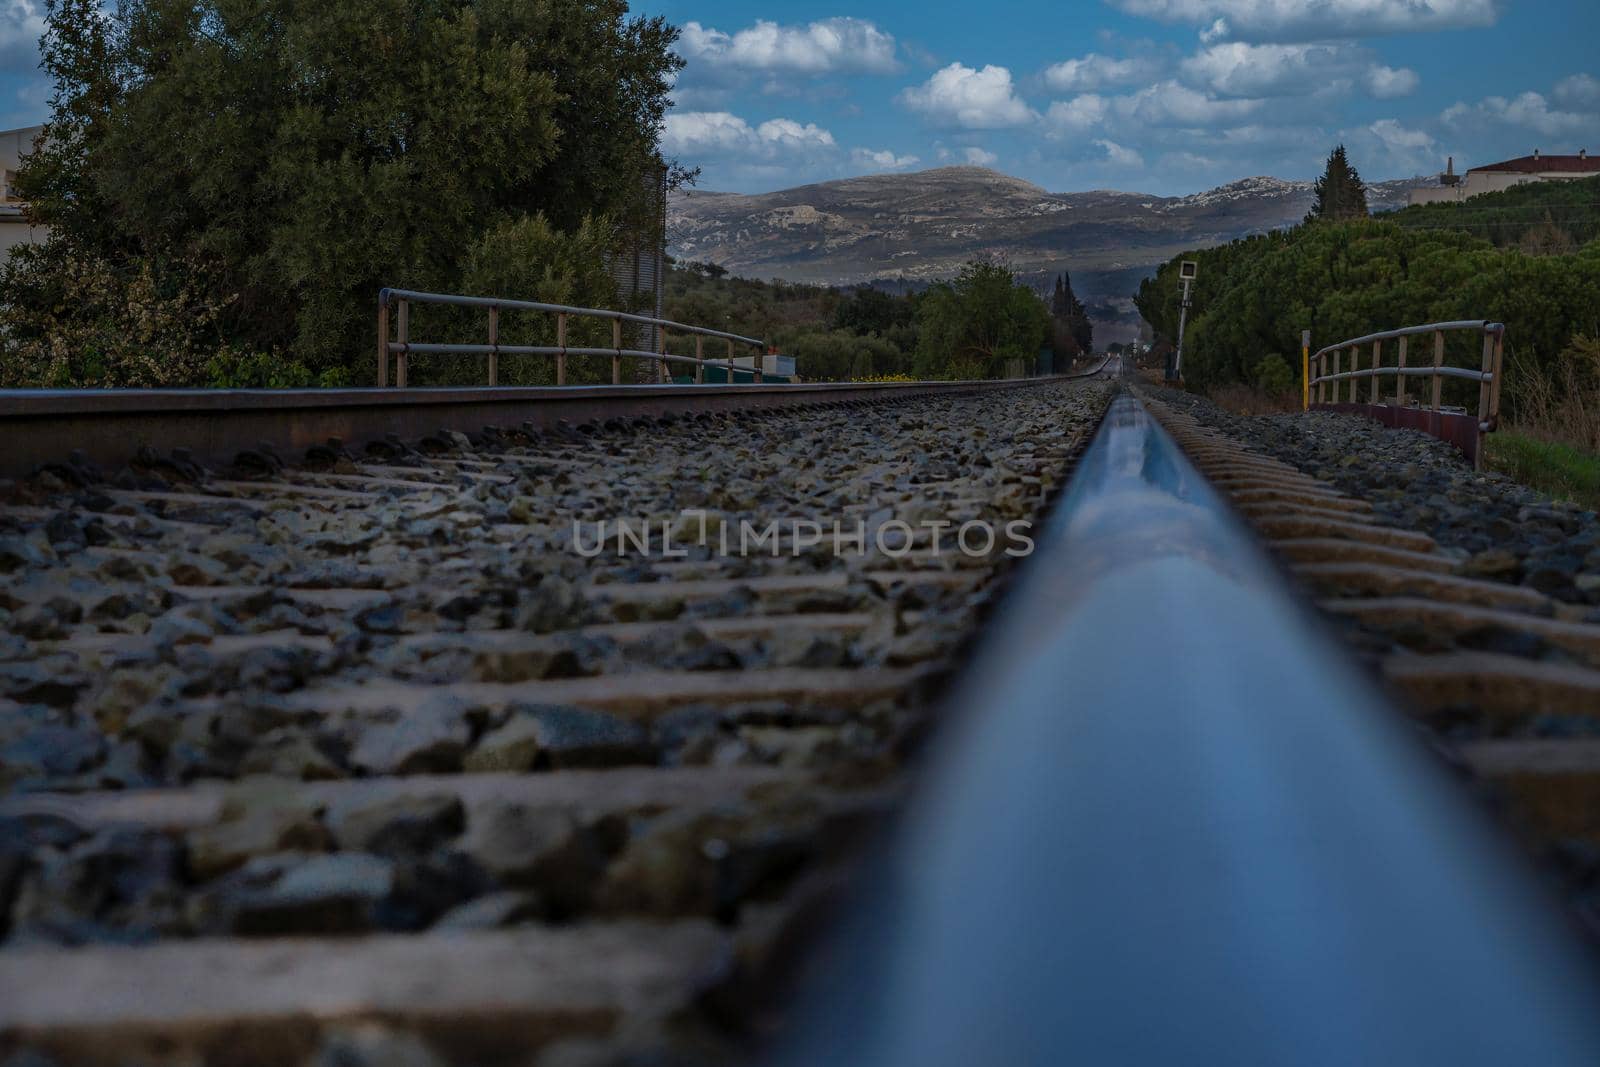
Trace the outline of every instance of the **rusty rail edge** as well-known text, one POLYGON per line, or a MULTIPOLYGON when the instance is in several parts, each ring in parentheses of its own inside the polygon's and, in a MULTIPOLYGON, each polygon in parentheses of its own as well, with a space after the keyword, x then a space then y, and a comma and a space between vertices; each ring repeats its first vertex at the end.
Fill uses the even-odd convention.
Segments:
POLYGON ((198 462, 225 465, 240 452, 267 442, 291 461, 306 449, 336 436, 352 447, 393 434, 411 440, 444 428, 473 432, 490 425, 510 429, 529 424, 541 432, 601 419, 769 409, 1036 386, 1093 375, 1105 365, 1083 374, 1035 378, 950 382, 583 386, 414 389, 262 390, 0 390, 0 477, 22 477, 46 463, 63 462, 75 450, 102 467, 121 466, 146 444, 164 455, 174 448, 187 448, 198 462))
POLYGON ((1563 1067, 1600 1063, 1600 979, 1511 845, 1500 839, 1288 587, 1245 527, 1136 399, 1116 399, 952 700, 953 718, 858 910, 814 966, 812 998, 778 1064, 961 1065, 976 1063, 1289 1063, 1321 1067, 1359 1063, 1536 1064, 1563 1067))

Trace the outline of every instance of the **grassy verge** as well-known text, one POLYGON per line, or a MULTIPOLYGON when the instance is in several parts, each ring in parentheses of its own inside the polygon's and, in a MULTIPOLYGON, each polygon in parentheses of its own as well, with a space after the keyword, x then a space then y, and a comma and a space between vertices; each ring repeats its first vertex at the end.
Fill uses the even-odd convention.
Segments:
POLYGON ((1585 508, 1600 509, 1600 455, 1565 444, 1542 440, 1516 433, 1503 431, 1485 436, 1486 465, 1531 488, 1558 498, 1573 500, 1585 508))

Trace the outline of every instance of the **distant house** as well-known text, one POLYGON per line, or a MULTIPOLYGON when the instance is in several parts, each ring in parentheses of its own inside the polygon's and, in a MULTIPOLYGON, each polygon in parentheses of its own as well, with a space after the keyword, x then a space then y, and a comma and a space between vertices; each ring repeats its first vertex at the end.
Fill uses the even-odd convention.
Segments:
POLYGON ((48 228, 29 225, 24 217, 23 202, 16 187, 21 158, 32 152, 35 140, 44 132, 42 125, 0 132, 0 259, 9 254, 10 249, 18 245, 42 243, 48 233, 48 228))
POLYGON ((1453 157, 1449 160, 1446 172, 1440 175, 1439 186, 1412 190, 1409 203, 1413 205, 1446 202, 1459 202, 1484 193, 1495 192, 1532 182, 1575 180, 1600 174, 1600 158, 1591 158, 1586 150, 1581 150, 1575 155, 1545 155, 1536 149, 1532 155, 1471 169, 1464 175, 1454 174, 1453 157))

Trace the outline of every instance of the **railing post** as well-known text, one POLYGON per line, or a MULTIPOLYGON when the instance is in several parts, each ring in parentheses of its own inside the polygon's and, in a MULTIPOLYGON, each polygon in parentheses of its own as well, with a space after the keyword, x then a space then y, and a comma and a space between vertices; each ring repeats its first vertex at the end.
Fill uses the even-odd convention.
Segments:
POLYGON ((1434 352, 1433 365, 1435 372, 1432 377, 1431 409, 1438 412, 1442 403, 1442 378, 1437 372, 1439 368, 1443 366, 1445 351, 1445 340, 1443 331, 1434 331, 1434 352))
POLYGON ((758 347, 754 359, 753 381, 757 384, 762 384, 764 380, 764 364, 767 346, 764 343, 758 347))
POLYGON ((1483 465, 1482 448, 1482 439, 1484 428, 1488 425, 1493 387, 1493 379, 1489 376, 1493 374, 1495 347, 1494 334, 1488 330, 1484 331, 1481 367, 1480 392, 1478 417, 1476 429, 1477 445, 1474 450, 1475 468, 1481 470, 1483 465))
MULTIPOLYGON (((1343 349, 1338 349, 1333 352, 1333 374, 1337 377, 1342 371, 1342 363, 1343 349)), ((1343 383, 1336 378, 1331 384, 1332 403, 1336 405, 1339 403, 1341 390, 1343 383)))
POLYGON ((612 357, 612 385, 621 385, 621 359, 622 337, 622 323, 620 318, 612 318, 612 337, 615 353, 612 357))
POLYGON ((734 341, 730 338, 726 341, 727 347, 727 384, 734 384, 734 341))
POLYGON ((666 328, 658 325, 658 352, 661 357, 657 362, 657 378, 658 384, 666 384, 668 380, 666 355, 668 342, 666 328))
POLYGON ((491 306, 489 310, 489 344, 491 349, 488 361, 488 383, 490 387, 496 387, 498 379, 498 354, 497 350, 499 334, 499 308, 491 306))
POLYGON ((1370 392, 1370 403, 1375 406, 1380 402, 1380 387, 1381 377, 1379 373, 1381 361, 1382 340, 1374 341, 1372 368, 1373 372, 1372 385, 1370 392))
POLYGON ((696 384, 704 384, 704 335, 697 334, 695 338, 695 357, 697 361, 695 370, 696 384))
POLYGON ((401 347, 396 359, 396 387, 405 388, 408 384, 409 324, 409 300, 401 299, 398 306, 397 340, 401 347))
POLYGON ((376 372, 376 385, 380 388, 388 387, 390 327, 388 301, 380 296, 377 327, 378 343, 378 356, 376 372))
POLYGON ((568 314, 560 311, 557 315, 557 346, 560 350, 556 356, 556 384, 560 386, 566 383, 566 357, 568 314))
POLYGON ((1501 396, 1501 387, 1503 376, 1504 325, 1502 323, 1495 333, 1495 341, 1492 372, 1494 376, 1492 386, 1489 420, 1492 428, 1497 428, 1501 396))
POLYGON ((1407 365, 1408 337, 1403 336, 1399 339, 1398 360, 1398 367, 1402 372, 1397 376, 1396 407, 1405 407, 1406 397, 1406 377, 1404 371, 1407 365))
MULTIPOLYGON (((1358 396, 1359 378, 1350 378, 1348 384, 1348 402, 1352 404, 1358 403, 1358 396)), ((1360 369, 1360 351, 1358 346, 1352 346, 1350 352, 1351 359, 1350 370, 1352 374, 1360 369)))

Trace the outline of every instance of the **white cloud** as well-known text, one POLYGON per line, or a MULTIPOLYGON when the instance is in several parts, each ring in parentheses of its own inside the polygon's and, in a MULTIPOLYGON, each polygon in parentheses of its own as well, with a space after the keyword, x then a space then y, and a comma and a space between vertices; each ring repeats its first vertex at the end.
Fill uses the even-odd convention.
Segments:
POLYGON ((1109 113, 1109 104, 1106 98, 1096 94, 1083 94, 1070 100, 1053 102, 1049 107, 1044 118, 1048 136, 1059 137, 1081 132, 1094 128, 1105 121, 1109 113))
POLYGON ((897 155, 891 150, 872 150, 864 148, 854 148, 850 155, 851 161, 855 166, 877 172, 902 170, 914 166, 920 162, 920 157, 913 155, 897 155))
POLYGON ((1552 95, 1559 104, 1577 111, 1585 111, 1600 112, 1600 80, 1587 74, 1580 73, 1564 79, 1556 85, 1552 95))
POLYGON ((1332 88, 1339 93, 1358 80, 1372 96, 1385 100, 1414 92, 1419 80, 1414 70, 1389 68, 1377 62, 1368 50, 1346 43, 1297 44, 1228 42, 1204 48, 1182 62, 1180 70, 1185 80, 1219 95, 1235 97, 1280 97, 1312 94, 1332 88))
POLYGON ((808 163, 833 154, 838 148, 831 133, 813 124, 804 124, 785 118, 772 119, 753 127, 739 116, 726 112, 674 112, 666 116, 662 139, 662 149, 692 165, 706 158, 726 158, 748 162, 786 160, 808 163))
POLYGON ((905 89, 898 98, 904 105, 923 114, 936 125, 973 129, 993 129, 1020 126, 1030 122, 1036 117, 1029 107, 1016 95, 1010 71, 1005 67, 989 65, 977 70, 955 62, 934 73, 924 84, 905 89))
POLYGON ((1600 131, 1600 124, 1593 115, 1555 109, 1541 93, 1529 91, 1512 98, 1491 96, 1473 105, 1458 103, 1444 111, 1441 118, 1446 124, 1470 132, 1488 125, 1507 127, 1552 137, 1572 137, 1592 136, 1600 131))
POLYGON ((1097 139, 1093 143, 1105 151, 1108 162, 1120 167, 1141 168, 1145 165, 1141 153, 1106 139, 1097 139))
POLYGON ((38 42, 45 29, 44 4, 38 0, 0 0, 0 63, 8 66, 15 64, 33 67, 38 61, 38 42))
POLYGON ((811 75, 846 73, 888 73, 897 70, 894 36, 878 29, 871 21, 839 16, 802 25, 785 25, 763 20, 731 34, 691 21, 684 25, 677 49, 692 66, 696 63, 752 71, 800 73, 811 75))
POLYGON ((1364 85, 1368 93, 1376 99, 1392 99, 1407 96, 1415 92, 1420 83, 1420 77, 1416 72, 1408 68, 1393 68, 1379 64, 1371 67, 1364 74, 1364 85))
POLYGON ((1052 65, 1044 71, 1043 80, 1048 87, 1059 92, 1079 92, 1132 85, 1153 77, 1157 68, 1153 61, 1140 58, 1117 59, 1096 53, 1091 53, 1080 58, 1071 59, 1052 65))
POLYGON ((1441 169, 1438 165, 1444 154, 1435 138, 1424 130, 1408 128, 1395 119, 1382 119, 1355 130, 1342 131, 1340 137, 1358 158, 1378 161, 1380 165, 1376 169, 1379 173, 1410 174, 1429 173, 1441 169))
POLYGON ((1213 21, 1211 25, 1201 32, 1200 38, 1202 43, 1208 45, 1227 39, 1232 31, 1226 19, 1219 17, 1213 21))
POLYGON ((1112 109, 1121 119, 1136 121, 1152 126, 1206 126, 1242 121, 1260 110, 1264 102, 1259 99, 1219 99, 1172 81, 1154 85, 1133 94, 1112 99, 1112 109))
POLYGON ((1128 13, 1171 22, 1208 26, 1203 39, 1209 44, 1228 36, 1250 40, 1310 41, 1341 37, 1351 38, 1494 25, 1505 0, 1112 0, 1115 6, 1128 13))
POLYGON ((976 146, 967 146, 962 149, 962 156, 969 165, 985 167, 993 166, 998 160, 998 155, 976 146))

